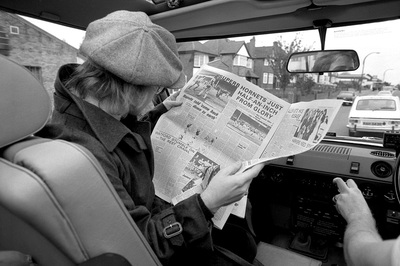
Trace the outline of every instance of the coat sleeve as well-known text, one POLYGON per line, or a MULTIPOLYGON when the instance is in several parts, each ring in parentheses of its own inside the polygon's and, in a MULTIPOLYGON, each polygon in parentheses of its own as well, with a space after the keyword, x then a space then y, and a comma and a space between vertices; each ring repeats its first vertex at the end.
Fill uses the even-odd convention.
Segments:
POLYGON ((142 117, 141 118, 140 120, 143 121, 147 121, 151 123, 151 131, 153 131, 154 127, 161 115, 167 112, 168 111, 164 105, 165 104, 160 103, 142 117))

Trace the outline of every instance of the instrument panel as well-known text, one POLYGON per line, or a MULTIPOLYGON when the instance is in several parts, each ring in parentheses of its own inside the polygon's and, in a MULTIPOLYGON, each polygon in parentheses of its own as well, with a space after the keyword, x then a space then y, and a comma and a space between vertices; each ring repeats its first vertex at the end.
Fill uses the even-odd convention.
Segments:
POLYGON ((396 155, 393 150, 377 146, 362 145, 353 143, 333 142, 324 141, 319 144, 309 151, 293 156, 280 158, 273 161, 269 164, 296 169, 303 169, 309 171, 318 172, 359 179, 375 182, 392 183, 394 170, 396 159, 396 155))
POLYGON ((286 229, 294 234, 302 232, 336 243, 342 243, 345 225, 345 221, 338 213, 331 198, 338 193, 336 186, 332 182, 333 178, 340 177, 346 180, 350 178, 357 183, 372 211, 377 222, 377 226, 383 238, 390 238, 397 237, 400 233, 400 208, 394 188, 394 181, 396 162, 396 152, 381 145, 364 143, 324 140, 312 149, 306 152, 292 156, 280 158, 269 162, 257 178, 253 180, 249 193, 249 198, 253 206, 255 227, 258 234, 267 238, 273 237, 265 225, 273 227, 286 229))

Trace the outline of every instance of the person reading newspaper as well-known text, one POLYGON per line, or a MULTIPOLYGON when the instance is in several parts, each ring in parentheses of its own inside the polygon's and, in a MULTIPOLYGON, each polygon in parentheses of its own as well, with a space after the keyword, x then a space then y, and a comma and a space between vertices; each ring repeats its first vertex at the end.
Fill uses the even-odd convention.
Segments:
POLYGON ((174 36, 165 29, 153 23, 145 13, 137 12, 117 11, 89 24, 80 51, 87 59, 82 65, 70 64, 62 66, 59 70, 55 84, 54 111, 51 122, 36 135, 49 138, 62 139, 80 144, 90 150, 100 163, 129 213, 151 246, 163 265, 251 265, 256 253, 256 240, 244 220, 220 230, 213 230, 212 218, 215 212, 221 207, 240 200, 247 192, 252 180, 263 169, 263 164, 258 164, 244 172, 238 172, 242 165, 239 161, 218 171, 212 171, 213 177, 204 191, 174 205, 162 200, 156 196, 153 182, 154 164, 155 164, 150 136, 152 130, 160 115, 182 104, 176 100, 176 94, 172 95, 157 106, 139 121, 137 117, 151 101, 159 88, 180 88, 186 83, 174 36))
POLYGON ((338 186, 339 195, 332 197, 338 211, 347 222, 344 238, 344 252, 346 261, 348 265, 357 266, 392 266, 400 264, 400 236, 396 239, 382 240, 377 230, 373 216, 363 196, 356 183, 352 179, 348 179, 345 183, 342 178, 336 178, 332 181, 338 186))

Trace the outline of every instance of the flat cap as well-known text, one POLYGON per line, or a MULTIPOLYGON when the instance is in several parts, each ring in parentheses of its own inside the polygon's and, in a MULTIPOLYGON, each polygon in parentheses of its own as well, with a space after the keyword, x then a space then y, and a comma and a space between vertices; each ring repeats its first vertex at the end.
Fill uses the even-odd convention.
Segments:
POLYGON ((169 31, 162 27, 153 23, 147 15, 143 12, 116 11, 103 18, 94 21, 89 24, 86 30, 86 34, 83 42, 80 48, 80 52, 89 58, 95 63, 129 83, 137 85, 150 86, 160 86, 174 89, 178 89, 183 87, 185 83, 185 76, 183 72, 183 67, 178 55, 175 37, 169 31))

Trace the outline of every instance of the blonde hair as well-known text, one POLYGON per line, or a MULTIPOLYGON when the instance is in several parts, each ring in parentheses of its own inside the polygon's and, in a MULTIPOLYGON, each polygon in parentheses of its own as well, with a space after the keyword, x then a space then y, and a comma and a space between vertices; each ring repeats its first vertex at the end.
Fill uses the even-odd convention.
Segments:
POLYGON ((95 99, 99 102, 99 108, 112 115, 124 117, 129 113, 129 109, 141 102, 146 96, 147 92, 145 86, 135 85, 126 82, 110 72, 100 67, 89 60, 88 60, 76 68, 70 79, 66 82, 66 86, 72 93, 81 98, 84 99, 91 97, 95 99))

